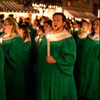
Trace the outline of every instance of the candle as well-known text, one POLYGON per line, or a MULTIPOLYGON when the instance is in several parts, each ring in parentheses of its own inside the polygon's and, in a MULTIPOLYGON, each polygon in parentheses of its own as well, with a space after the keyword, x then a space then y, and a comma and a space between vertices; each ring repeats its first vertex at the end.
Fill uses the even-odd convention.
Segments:
POLYGON ((2 38, 0 38, 0 44, 2 44, 2 38))
POLYGON ((47 37, 47 56, 50 56, 50 34, 48 34, 47 37))
POLYGON ((98 11, 98 18, 100 18, 100 8, 98 11))

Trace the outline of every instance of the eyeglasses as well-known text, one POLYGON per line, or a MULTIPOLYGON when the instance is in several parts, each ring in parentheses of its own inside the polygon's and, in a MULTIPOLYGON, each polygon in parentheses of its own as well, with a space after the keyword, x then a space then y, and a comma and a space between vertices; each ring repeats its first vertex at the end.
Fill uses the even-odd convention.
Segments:
POLYGON ((3 24, 4 26, 11 25, 13 24, 3 24))

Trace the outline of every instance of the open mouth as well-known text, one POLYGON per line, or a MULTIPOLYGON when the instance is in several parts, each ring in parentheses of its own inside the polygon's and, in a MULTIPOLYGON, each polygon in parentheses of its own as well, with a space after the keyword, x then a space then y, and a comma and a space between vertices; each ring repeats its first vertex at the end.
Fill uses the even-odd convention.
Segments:
POLYGON ((54 25, 55 29, 57 26, 58 25, 54 25))

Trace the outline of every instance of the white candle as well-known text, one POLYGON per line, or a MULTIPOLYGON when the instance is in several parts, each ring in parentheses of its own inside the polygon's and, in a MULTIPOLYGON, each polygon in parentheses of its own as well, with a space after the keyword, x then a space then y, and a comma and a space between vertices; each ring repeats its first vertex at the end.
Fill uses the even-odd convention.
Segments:
POLYGON ((98 11, 98 18, 100 18, 100 8, 98 11))
POLYGON ((48 33, 47 38, 47 56, 50 56, 50 35, 48 33))
POLYGON ((0 44, 2 44, 2 38, 0 38, 0 44))

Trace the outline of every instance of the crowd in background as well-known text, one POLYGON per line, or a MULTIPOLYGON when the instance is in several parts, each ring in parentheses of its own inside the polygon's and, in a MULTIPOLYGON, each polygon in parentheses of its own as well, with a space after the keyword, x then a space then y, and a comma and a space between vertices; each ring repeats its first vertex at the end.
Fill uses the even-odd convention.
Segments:
POLYGON ((99 73, 100 53, 99 49, 100 43, 100 18, 97 18, 91 21, 88 21, 84 20, 78 21, 74 19, 63 19, 63 17, 65 18, 62 13, 57 13, 57 16, 56 14, 54 15, 52 20, 47 17, 43 16, 39 19, 37 16, 36 18, 33 23, 32 23, 30 18, 25 18, 24 20, 20 18, 18 23, 16 20, 13 15, 12 15, 5 19, 4 15, 2 13, 0 16, 0 72, 0 100, 98 100, 100 99, 99 92, 99 78, 100 80, 99 73), (52 37, 50 44, 50 51, 52 56, 49 56, 52 58, 47 58, 47 47, 47 40, 46 35, 50 33, 55 32, 56 35, 62 32, 58 32, 60 23, 61 24, 61 28, 63 33, 64 33, 65 37, 62 38, 58 36, 61 40, 53 41, 52 42, 53 37, 57 38, 54 34, 52 37), (62 19, 61 22, 59 21, 61 16, 62 19), (71 79, 72 76, 74 76, 74 79, 71 79), (66 36, 67 32, 69 34, 66 36), (46 61, 44 60, 42 59, 46 59, 46 61), (74 87, 74 83, 75 81, 75 85, 74 87))

